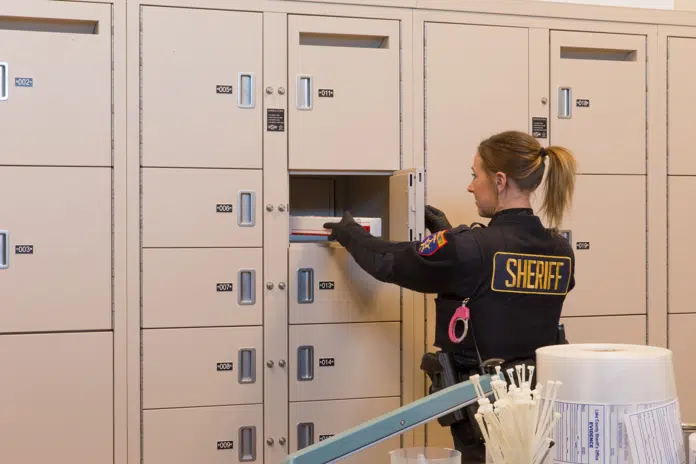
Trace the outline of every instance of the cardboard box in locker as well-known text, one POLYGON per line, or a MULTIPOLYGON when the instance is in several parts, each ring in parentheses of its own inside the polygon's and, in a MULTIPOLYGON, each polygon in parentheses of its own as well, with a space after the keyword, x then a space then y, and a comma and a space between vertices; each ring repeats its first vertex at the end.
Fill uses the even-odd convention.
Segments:
MULTIPOLYGON (((322 216, 290 216, 290 232, 292 236, 328 237, 331 231, 322 226, 328 222, 339 222, 342 217, 322 216)), ((353 219, 367 231, 377 237, 381 237, 382 232, 381 227, 381 218, 365 217, 354 217, 353 219)))
POLYGON ((263 329, 258 327, 218 328, 144 329, 142 337, 143 409, 251 404, 263 403, 263 329))
POLYGON ((290 402, 307 401, 401 396, 401 326, 399 322, 378 323, 299 325, 291 326, 289 330, 290 351, 290 402))
POLYGON ((344 248, 337 244, 317 243, 291 243, 289 250, 289 280, 290 284, 289 324, 307 323, 399 321, 401 316, 400 299, 400 288, 395 285, 381 282, 371 276, 362 269, 344 248))

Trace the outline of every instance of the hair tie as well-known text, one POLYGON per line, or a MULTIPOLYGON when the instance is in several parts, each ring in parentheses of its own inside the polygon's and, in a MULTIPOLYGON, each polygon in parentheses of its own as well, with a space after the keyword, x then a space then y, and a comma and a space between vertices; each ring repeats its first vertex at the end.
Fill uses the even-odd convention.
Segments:
POLYGON ((542 147, 541 146, 540 152, 540 156, 543 158, 547 156, 547 154, 546 150, 542 147))

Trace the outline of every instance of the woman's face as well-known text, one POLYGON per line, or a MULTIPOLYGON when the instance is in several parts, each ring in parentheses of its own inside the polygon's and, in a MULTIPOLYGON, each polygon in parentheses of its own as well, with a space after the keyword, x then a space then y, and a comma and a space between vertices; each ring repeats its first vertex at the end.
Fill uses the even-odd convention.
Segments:
POLYGON ((486 172, 483 166, 482 160, 477 152, 474 158, 472 169, 472 180, 467 189, 471 193, 474 195, 476 205, 480 216, 486 218, 491 218, 496 213, 498 204, 498 194, 495 182, 495 177, 489 177, 486 172))

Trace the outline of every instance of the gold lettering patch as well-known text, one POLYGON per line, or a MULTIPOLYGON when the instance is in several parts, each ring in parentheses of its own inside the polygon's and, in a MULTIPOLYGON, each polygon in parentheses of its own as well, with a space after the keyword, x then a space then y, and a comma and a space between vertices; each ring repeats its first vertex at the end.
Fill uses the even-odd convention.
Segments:
POLYGON ((567 295, 572 270, 570 257, 522 254, 518 253, 499 252, 494 255, 493 261, 493 273, 491 285, 492 290, 500 292, 531 294, 567 295))

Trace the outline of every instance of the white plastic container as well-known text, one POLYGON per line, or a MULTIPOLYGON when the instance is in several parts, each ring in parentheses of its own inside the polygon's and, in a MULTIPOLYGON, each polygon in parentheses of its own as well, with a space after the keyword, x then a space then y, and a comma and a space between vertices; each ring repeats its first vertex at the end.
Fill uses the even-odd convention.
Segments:
POLYGON ((452 449, 428 447, 415 447, 413 448, 405 448, 394 450, 390 452, 391 464, 462 464, 460 452, 452 449))
POLYGON ((696 464, 696 433, 693 433, 689 435, 688 446, 689 451, 688 464, 696 464))
MULTIPOLYGON (((295 237, 326 237, 330 235, 331 230, 324 229, 323 225, 328 222, 339 222, 342 217, 306 216, 290 216, 290 234, 295 237)), ((371 234, 376 237, 381 237, 381 218, 365 217, 354 217, 354 220, 371 234)))

